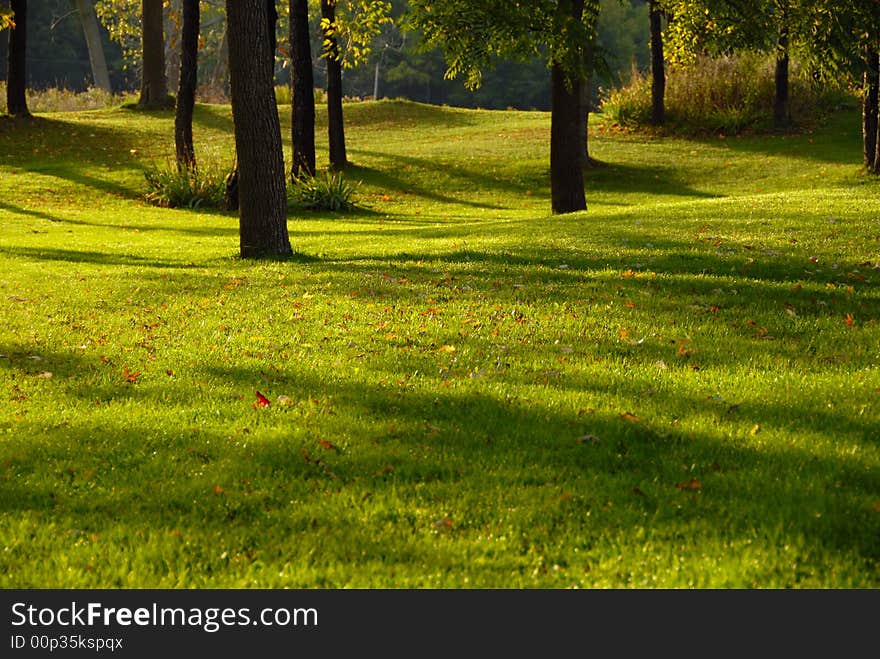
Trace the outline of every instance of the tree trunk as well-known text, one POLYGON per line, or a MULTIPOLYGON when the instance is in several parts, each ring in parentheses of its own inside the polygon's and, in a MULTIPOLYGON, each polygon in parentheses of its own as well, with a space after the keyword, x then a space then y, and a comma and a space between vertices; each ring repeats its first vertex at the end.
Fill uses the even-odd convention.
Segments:
POLYGON ((336 170, 341 170, 348 164, 346 151, 342 99, 342 66, 337 38, 335 34, 335 10, 337 0, 321 0, 322 22, 330 27, 324 29, 325 57, 327 68, 327 91, 329 154, 330 168, 336 170))
POLYGON ((665 93, 666 81, 662 29, 662 13, 658 4, 657 0, 650 0, 650 33, 652 81, 652 107, 651 124, 658 126, 663 125, 665 121, 665 93))
MULTIPOLYGON (((551 184, 551 202, 552 212, 557 214, 570 213, 586 209, 582 161, 584 152, 583 138, 582 96, 583 74, 567 71, 561 62, 553 61, 551 68, 551 142, 550 146, 551 184)), ((558 9, 563 20, 581 21, 584 7, 584 0, 559 0, 558 9)))
POLYGON ((254 258, 284 256, 292 254, 286 223, 286 186, 280 126, 274 91, 274 59, 268 27, 270 22, 265 0, 226 0, 231 95, 238 170, 238 191, 240 215, 240 253, 243 258, 254 258))
POLYGON ((26 93, 27 84, 26 71, 26 43, 27 21, 27 0, 11 0, 10 7, 14 13, 15 27, 9 29, 8 63, 7 80, 7 110, 10 115, 29 117, 30 113, 27 106, 26 93))
POLYGON ((87 46, 92 73, 95 86, 108 92, 112 92, 99 26, 93 3, 89 0, 75 0, 76 5, 87 46))
POLYGON ((779 33, 777 45, 777 54, 775 76, 774 124, 777 129, 784 129, 790 125, 789 75, 789 36, 787 24, 784 23, 779 33))
POLYGON ((139 105, 146 108, 154 108, 166 106, 168 99, 165 65, 165 55, 163 13, 163 0, 142 0, 142 78, 139 105))
POLYGON ((308 0, 290 0, 290 26, 292 105, 292 172, 294 176, 306 175, 314 177, 316 170, 315 141, 315 114, 314 81, 308 17, 308 0))
POLYGON ((193 141, 192 124, 198 73, 198 48, 200 21, 199 0, 183 0, 183 16, 181 32, 180 73, 175 116, 175 139, 177 166, 181 170, 192 168, 196 166, 193 141))
POLYGON ((878 52, 868 52, 865 57, 865 70, 863 80, 863 100, 862 117, 863 151, 864 165, 870 171, 877 171, 878 111, 878 105, 880 85, 880 77, 878 77, 878 52))

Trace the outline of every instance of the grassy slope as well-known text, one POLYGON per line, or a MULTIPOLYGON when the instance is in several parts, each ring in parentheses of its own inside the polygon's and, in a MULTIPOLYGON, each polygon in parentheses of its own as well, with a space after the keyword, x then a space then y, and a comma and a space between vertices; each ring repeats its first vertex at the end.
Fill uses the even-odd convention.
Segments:
MULTIPOLYGON (((692 141, 594 135, 592 153, 607 165, 588 173, 588 213, 548 218, 547 114, 462 111, 388 102, 348 106, 349 148, 366 210, 349 216, 292 216, 289 227, 299 259, 281 264, 237 261, 237 220, 228 214, 162 210, 142 205, 142 167, 171 155, 172 118, 121 110, 42 116, 31 127, 0 120, 0 546, 0 585, 7 587, 654 586, 878 587, 880 475, 880 194, 859 172, 857 117, 842 116, 811 136, 692 141), (273 401, 269 408, 253 408, 257 389, 273 401)), ((199 106, 195 131, 202 158, 231 155, 229 108, 199 106)))

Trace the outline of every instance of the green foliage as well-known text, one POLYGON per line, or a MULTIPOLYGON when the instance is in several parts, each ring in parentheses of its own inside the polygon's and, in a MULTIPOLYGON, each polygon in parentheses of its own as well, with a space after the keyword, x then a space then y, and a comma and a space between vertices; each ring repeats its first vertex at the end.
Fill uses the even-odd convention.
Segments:
MULTIPOLYGON (((746 52, 735 55, 715 58, 697 57, 692 63, 673 66, 668 70, 666 97, 667 124, 674 130, 689 132, 712 132, 732 135, 747 129, 765 129, 772 125, 775 89, 773 56, 761 53, 746 52)), ((812 125, 842 104, 853 100, 843 91, 829 84, 818 84, 795 59, 791 66, 790 78, 791 110, 794 124, 812 125)), ((634 71, 629 85, 610 92, 600 106, 606 121, 625 127, 646 126, 650 124, 652 106, 650 73, 634 71)))
POLYGON ((225 182, 230 170, 216 163, 201 164, 197 167, 180 169, 175 164, 170 163, 162 167, 154 165, 145 169, 144 176, 147 184, 146 201, 152 205, 171 208, 224 208, 225 182))
POLYGON ((288 191, 293 204, 301 208, 309 210, 338 212, 351 210, 355 208, 355 196, 358 185, 347 181, 342 172, 327 171, 313 177, 309 176, 301 176, 292 178, 288 191))
POLYGON ((4 7, 0 7, 0 31, 4 30, 8 28, 14 27, 14 15, 11 9, 4 7))
POLYGON ((337 56, 345 68, 353 68, 366 62, 371 54, 374 39, 379 33, 383 26, 392 22, 392 4, 384 0, 346 0, 336 4, 336 20, 332 24, 327 20, 322 18, 320 24, 323 36, 323 57, 337 56), (330 37, 336 37, 338 49, 335 55, 330 54, 330 37))

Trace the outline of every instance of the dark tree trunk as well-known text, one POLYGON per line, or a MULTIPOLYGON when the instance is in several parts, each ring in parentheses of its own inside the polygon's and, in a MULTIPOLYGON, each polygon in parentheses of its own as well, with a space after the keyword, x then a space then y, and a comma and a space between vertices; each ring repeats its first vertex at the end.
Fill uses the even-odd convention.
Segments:
POLYGON ((293 147, 292 172, 294 176, 306 175, 314 176, 316 169, 315 142, 315 114, 314 81, 308 17, 308 0, 290 0, 290 25, 292 105, 292 143, 293 147))
POLYGON ((142 79, 139 106, 149 108, 164 107, 168 101, 165 65, 165 53, 163 15, 163 0, 142 0, 142 79))
POLYGON ((650 33, 652 81, 652 110, 651 123, 658 126, 665 124, 665 93, 666 81, 662 29, 662 13, 657 0, 650 0, 650 33))
POLYGON ((775 78, 774 122, 775 128, 782 129, 790 126, 789 73, 789 38, 788 27, 784 24, 778 36, 775 78))
POLYGON ((26 73, 26 42, 27 20, 27 0, 12 0, 10 6, 14 13, 15 27, 9 29, 8 63, 7 80, 7 110, 10 115, 23 116, 31 116, 27 106, 26 93, 27 84, 26 73))
POLYGON ((286 221, 286 187, 280 126, 274 92, 274 69, 266 1, 262 0, 226 0, 230 75, 236 154, 238 166, 237 185, 240 216, 240 252, 243 259, 291 255, 291 250, 286 221))
POLYGON ((175 126, 175 138, 177 165, 180 170, 195 167, 195 160, 192 127, 198 69, 198 45, 200 21, 199 0, 183 0, 183 21, 181 31, 181 67, 176 105, 175 126))
POLYGON ((558 214, 574 212, 586 209, 582 163, 583 149, 580 144, 581 132, 581 105, 580 80, 571 82, 568 75, 559 64, 553 64, 551 74, 552 86, 551 139, 551 196, 552 212, 558 214))
POLYGON ((321 0, 322 17, 327 25, 331 26, 329 30, 324 31, 325 50, 324 55, 327 66, 328 135, 329 141, 329 159, 331 169, 341 170, 348 164, 346 151, 342 99, 342 66, 337 38, 334 32, 335 24, 335 12, 337 0, 321 0))
POLYGON ((864 164, 867 169, 874 172, 878 171, 878 150, 877 146, 878 134, 878 114, 880 107, 878 91, 880 91, 880 74, 878 74, 878 52, 869 52, 866 57, 866 66, 864 77, 862 126, 863 130, 863 150, 864 164))

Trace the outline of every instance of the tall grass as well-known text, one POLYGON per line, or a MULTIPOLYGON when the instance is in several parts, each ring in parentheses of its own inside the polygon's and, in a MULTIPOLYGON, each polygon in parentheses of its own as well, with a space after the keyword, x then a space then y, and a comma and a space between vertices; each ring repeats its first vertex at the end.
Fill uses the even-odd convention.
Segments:
MULTIPOLYGON (((102 89, 90 86, 85 92, 78 92, 62 88, 49 88, 41 90, 27 89, 27 100, 30 111, 42 113, 49 112, 68 112, 99 109, 117 106, 132 99, 136 96, 132 93, 113 94, 102 89)), ((2 81, 0 85, 0 112, 6 113, 7 109, 6 100, 6 82, 2 81)))
MULTIPOLYGON (((675 129, 696 132, 706 131, 735 134, 747 129, 763 130, 771 127, 775 94, 775 58, 762 53, 744 53, 720 58, 700 57, 692 64, 672 67, 668 70, 665 102, 668 125, 675 129)), ((810 125, 829 112, 853 100, 843 90, 830 85, 817 83, 796 60, 792 60, 790 72, 791 117, 795 125, 810 125)), ((630 84, 611 92, 601 105, 602 112, 610 122, 623 127, 637 127, 650 123, 652 105, 650 72, 634 70, 630 84)))

